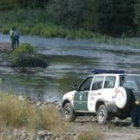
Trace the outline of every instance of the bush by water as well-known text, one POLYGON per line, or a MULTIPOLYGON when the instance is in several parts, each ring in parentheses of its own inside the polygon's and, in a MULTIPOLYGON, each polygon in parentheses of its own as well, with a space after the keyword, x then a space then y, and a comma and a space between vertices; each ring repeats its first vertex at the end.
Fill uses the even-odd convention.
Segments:
POLYGON ((13 62, 13 66, 20 67, 43 67, 43 68, 47 66, 47 62, 45 62, 42 58, 37 55, 37 51, 29 44, 25 43, 27 44, 23 44, 18 47, 15 47, 17 48, 13 51, 12 58, 13 62))

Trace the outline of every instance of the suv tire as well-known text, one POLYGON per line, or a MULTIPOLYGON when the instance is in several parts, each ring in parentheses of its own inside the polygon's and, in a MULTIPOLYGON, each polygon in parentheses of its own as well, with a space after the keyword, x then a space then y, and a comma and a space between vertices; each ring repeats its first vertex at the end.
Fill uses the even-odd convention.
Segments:
POLYGON ((103 125, 107 122, 108 114, 107 110, 105 106, 106 105, 100 105, 97 111, 97 120, 99 124, 103 125))
POLYGON ((120 109, 127 110, 129 108, 130 110, 131 104, 132 106, 134 99, 133 101, 134 97, 133 92, 129 89, 128 88, 120 87, 119 87, 116 92, 116 97, 115 95, 116 99, 115 97, 116 101, 115 99, 116 106, 120 109))
POLYGON ((70 122, 75 120, 76 116, 76 115, 71 104, 70 103, 66 103, 64 106, 64 114, 66 121, 70 122))

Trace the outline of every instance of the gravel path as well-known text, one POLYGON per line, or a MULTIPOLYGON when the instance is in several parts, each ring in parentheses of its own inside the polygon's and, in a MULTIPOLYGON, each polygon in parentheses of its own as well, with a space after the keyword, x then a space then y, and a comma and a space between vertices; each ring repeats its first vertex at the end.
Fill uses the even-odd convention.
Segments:
POLYGON ((90 120, 88 121, 78 121, 74 123, 70 123, 70 131, 77 132, 89 131, 93 131, 93 133, 96 132, 94 133, 98 132, 102 134, 103 136, 103 140, 140 140, 140 128, 135 128, 130 125, 130 123, 122 122, 122 121, 115 123, 114 122, 107 124, 103 126, 100 126, 96 121, 92 121, 90 120))

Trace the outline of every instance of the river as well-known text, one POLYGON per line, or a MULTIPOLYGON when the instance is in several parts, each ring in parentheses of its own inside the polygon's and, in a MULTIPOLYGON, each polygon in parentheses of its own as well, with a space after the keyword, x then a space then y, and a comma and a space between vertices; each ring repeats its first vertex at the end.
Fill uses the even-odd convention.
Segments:
MULTIPOLYGON (((122 46, 106 44, 93 43, 92 40, 70 40, 58 38, 46 38, 35 36, 21 36, 20 43, 30 43, 37 49, 38 53, 46 56, 50 62, 48 67, 43 70, 33 74, 24 74, 18 73, 9 67, 0 67, 0 73, 2 80, 0 85, 0 89, 3 91, 15 92, 17 94, 23 93, 23 94, 32 98, 43 100, 47 102, 51 102, 56 101, 61 102, 62 96, 65 92, 72 90, 73 85, 78 83, 88 75, 92 69, 115 69, 124 70, 127 72, 139 72, 140 64, 140 49, 130 46, 122 46)), ((0 43, 9 43, 9 36, 7 35, 0 34, 0 43)))

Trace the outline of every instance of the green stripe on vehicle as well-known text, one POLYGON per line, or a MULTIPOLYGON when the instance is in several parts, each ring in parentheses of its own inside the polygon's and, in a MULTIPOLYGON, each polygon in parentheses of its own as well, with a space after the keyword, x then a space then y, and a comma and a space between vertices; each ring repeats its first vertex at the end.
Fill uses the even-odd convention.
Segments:
POLYGON ((74 109, 77 110, 82 110, 87 111, 88 109, 87 104, 88 96, 88 92, 86 91, 77 91, 75 92, 74 101, 74 109))

